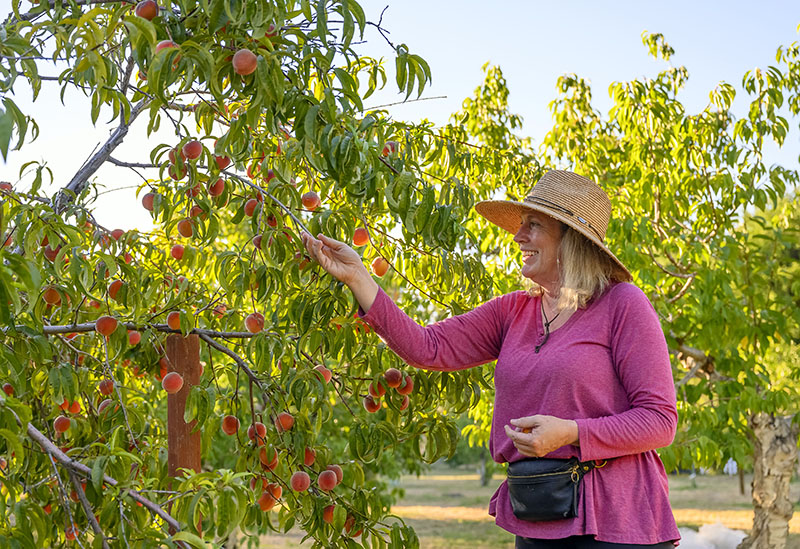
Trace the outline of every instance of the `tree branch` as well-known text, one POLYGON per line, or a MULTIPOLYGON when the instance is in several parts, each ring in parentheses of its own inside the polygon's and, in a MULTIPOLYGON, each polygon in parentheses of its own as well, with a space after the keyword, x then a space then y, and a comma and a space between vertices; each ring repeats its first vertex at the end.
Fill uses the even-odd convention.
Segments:
POLYGON ((104 549, 110 549, 105 536, 97 521, 97 519, 91 506, 87 499, 82 486, 74 470, 68 468, 68 473, 79 500, 85 512, 92 529, 96 535, 100 537, 102 541, 102 545, 104 549))
POLYGON ((258 385, 260 389, 264 389, 261 385, 261 381, 245 362, 244 360, 231 350, 219 343, 213 340, 210 336, 203 334, 199 334, 200 339, 206 342, 208 345, 232 358, 243 371, 244 371, 251 381, 258 385))
POLYGON ((106 162, 113 151, 125 138, 131 125, 148 104, 148 100, 142 100, 132 109, 128 121, 120 124, 108 140, 73 177, 71 181, 55 196, 53 202, 55 211, 59 214, 63 212, 68 203, 72 201, 72 197, 80 194, 88 183, 88 179, 106 162))

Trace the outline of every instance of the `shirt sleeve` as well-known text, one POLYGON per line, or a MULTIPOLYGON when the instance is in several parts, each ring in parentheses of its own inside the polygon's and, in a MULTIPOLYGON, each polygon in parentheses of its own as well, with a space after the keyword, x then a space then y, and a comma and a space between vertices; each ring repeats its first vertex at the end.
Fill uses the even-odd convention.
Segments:
POLYGON ((424 327, 418 324, 400 309, 381 288, 368 312, 359 307, 358 316, 366 321, 397 355, 411 366, 429 370, 454 370, 467 368, 495 360, 499 354, 505 329, 505 318, 514 296, 510 294, 494 298, 467 313, 449 318, 424 327))
POLYGON ((628 397, 630 408, 624 412, 604 417, 578 419, 579 441, 579 457, 582 461, 604 459, 643 452, 667 446, 673 442, 678 420, 674 383, 667 345, 656 312, 643 292, 632 284, 621 285, 621 291, 609 296, 614 302, 610 308, 612 312, 610 341, 612 346, 612 358, 619 379, 628 397))

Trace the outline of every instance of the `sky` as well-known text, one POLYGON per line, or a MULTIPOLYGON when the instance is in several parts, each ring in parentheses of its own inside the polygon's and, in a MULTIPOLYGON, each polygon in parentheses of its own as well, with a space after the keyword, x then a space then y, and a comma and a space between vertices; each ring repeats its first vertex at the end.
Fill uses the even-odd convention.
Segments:
MULTIPOLYGON (((708 104, 708 93, 724 80, 738 88, 746 71, 775 64, 776 48, 799 40, 800 2, 763 0, 759 2, 729 1, 614 2, 570 1, 565 2, 448 0, 361 0, 368 21, 378 22, 383 11, 382 25, 395 45, 403 43, 429 63, 434 79, 422 97, 433 99, 388 107, 394 118, 414 121, 426 118, 441 125, 482 82, 482 67, 486 62, 500 66, 508 83, 510 110, 524 117, 523 133, 539 144, 552 124, 548 105, 556 96, 555 84, 560 75, 574 73, 592 83, 594 107, 605 114, 611 104, 607 90, 612 82, 654 76, 668 65, 651 58, 641 40, 642 31, 661 32, 675 51, 670 63, 688 68, 689 84, 679 95, 690 114, 700 111, 708 104)), ((18 177, 20 166, 29 160, 45 160, 57 179, 50 193, 66 184, 95 147, 104 142, 116 123, 105 125, 102 116, 96 127, 91 126, 89 101, 79 93, 68 93, 62 106, 56 84, 49 82, 34 104, 29 89, 16 89, 13 98, 17 105, 36 119, 42 132, 37 140, 12 153, 0 167, 0 180, 9 180, 25 191, 31 183, 18 177)), ((143 179, 125 168, 103 167, 96 176, 107 190, 96 203, 96 218, 107 228, 151 230, 150 215, 140 206, 133 188, 143 179)), ((128 162, 145 162, 153 145, 176 140, 166 130, 147 138, 144 114, 133 126, 126 141, 112 156, 128 162)), ((387 89, 366 100, 366 107, 401 101, 393 82, 393 51, 373 27, 367 30, 361 53, 386 59, 390 77, 387 89)), ((792 131, 783 149, 770 148, 765 159, 796 169, 799 151, 798 120, 790 121, 792 131)), ((745 93, 739 90, 733 112, 743 117, 748 99, 745 93)), ((10 12, 10 0, 0 0, 0 18, 10 12)), ((57 74, 58 70, 42 70, 42 74, 57 74)))

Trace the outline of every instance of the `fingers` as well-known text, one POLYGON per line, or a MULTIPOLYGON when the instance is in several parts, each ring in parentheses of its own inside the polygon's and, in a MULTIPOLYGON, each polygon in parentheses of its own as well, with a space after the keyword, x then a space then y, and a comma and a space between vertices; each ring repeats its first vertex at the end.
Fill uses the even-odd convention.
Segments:
POLYGON ((511 428, 507 425, 504 426, 506 434, 511 440, 517 450, 523 455, 530 457, 539 457, 539 454, 534 447, 532 435, 522 433, 511 428))
POLYGON ((543 417, 544 416, 536 415, 519 418, 512 419, 508 422, 515 427, 526 429, 536 428, 540 424, 543 417))

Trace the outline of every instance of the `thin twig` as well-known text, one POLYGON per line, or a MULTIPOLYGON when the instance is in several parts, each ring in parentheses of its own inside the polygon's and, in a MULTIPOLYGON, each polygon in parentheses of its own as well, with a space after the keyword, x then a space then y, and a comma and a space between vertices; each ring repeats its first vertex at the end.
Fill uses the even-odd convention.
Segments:
POLYGON ((88 521, 96 535, 100 537, 104 549, 110 549, 105 536, 99 524, 92 508, 86 497, 82 486, 74 470, 68 468, 68 473, 78 498, 86 514, 88 521))

